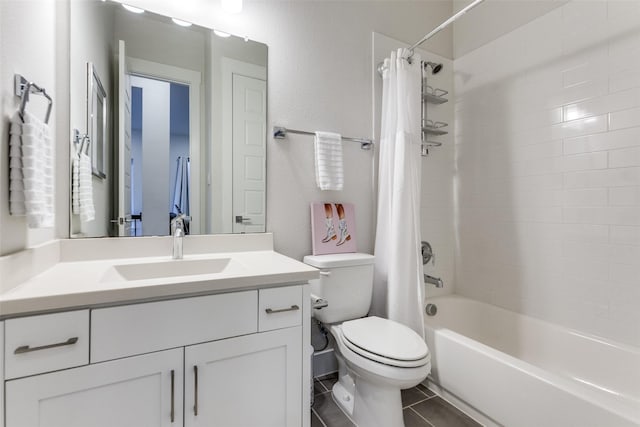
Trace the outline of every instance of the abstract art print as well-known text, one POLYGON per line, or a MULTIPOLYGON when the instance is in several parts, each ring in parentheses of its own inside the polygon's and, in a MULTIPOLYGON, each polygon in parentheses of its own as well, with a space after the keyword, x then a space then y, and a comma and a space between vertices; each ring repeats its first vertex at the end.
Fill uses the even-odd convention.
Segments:
POLYGON ((355 227, 355 216, 353 204, 345 203, 315 202, 311 204, 312 251, 314 255, 319 255, 356 252, 355 227))

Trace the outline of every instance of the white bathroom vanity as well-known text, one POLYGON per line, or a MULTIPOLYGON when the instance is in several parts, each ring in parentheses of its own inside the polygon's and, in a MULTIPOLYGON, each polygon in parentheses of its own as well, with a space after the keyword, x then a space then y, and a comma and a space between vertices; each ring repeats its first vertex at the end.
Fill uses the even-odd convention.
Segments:
POLYGON ((0 259, 0 271, 7 272, 9 264, 20 265, 31 272, 28 279, 4 276, 0 298, 0 340, 3 350, 4 413, 5 427, 46 426, 50 427, 165 426, 309 426, 309 354, 308 349, 310 316, 308 280, 318 278, 318 270, 274 252, 271 235, 188 236, 183 260, 169 259, 170 238, 105 239, 59 241, 37 249, 0 259), (130 257, 133 245, 149 256, 130 257))

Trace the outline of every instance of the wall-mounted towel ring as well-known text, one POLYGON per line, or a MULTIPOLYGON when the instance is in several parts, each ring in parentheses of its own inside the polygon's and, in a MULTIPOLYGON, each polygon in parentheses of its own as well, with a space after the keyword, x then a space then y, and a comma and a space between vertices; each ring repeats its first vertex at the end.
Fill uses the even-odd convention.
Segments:
POLYGON ((31 93, 43 95, 48 101, 48 106, 44 122, 48 124, 53 104, 53 99, 47 94, 45 89, 32 82, 31 82, 26 79, 22 75, 16 74, 15 77, 15 95, 21 98, 20 107, 19 111, 22 118, 24 114, 26 106, 29 100, 29 96, 31 93))

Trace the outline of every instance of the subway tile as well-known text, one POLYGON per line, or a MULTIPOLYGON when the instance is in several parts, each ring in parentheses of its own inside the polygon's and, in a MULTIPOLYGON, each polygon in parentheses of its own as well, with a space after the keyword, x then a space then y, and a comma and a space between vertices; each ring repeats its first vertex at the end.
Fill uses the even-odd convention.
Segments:
POLYGON ((575 67, 562 71, 563 79, 563 84, 565 88, 580 85, 595 80, 606 78, 608 70, 606 62, 602 61, 589 61, 575 67))
POLYGON ((608 192, 606 188, 591 188, 587 189, 568 190, 564 191, 564 206, 575 207, 604 206, 607 206, 608 202, 608 192))
POLYGON ((634 32, 630 32, 622 37, 618 37, 610 39, 608 52, 610 63, 610 72, 615 73, 619 71, 631 68, 638 68, 634 65, 640 56, 640 32, 636 31, 634 32))
POLYGON ((603 244, 609 242, 609 226, 604 225, 586 224, 563 224, 561 234, 563 239, 568 240, 582 242, 590 242, 603 244))
POLYGON ((617 150, 609 152, 609 160, 608 164, 609 168, 629 167, 634 166, 640 166, 640 146, 632 148, 617 150))
POLYGON ((610 279, 612 282, 634 286, 640 286, 640 264, 610 264, 610 279))
POLYGON ((566 105, 563 108, 563 114, 564 120, 573 120, 593 116, 605 114, 610 112, 628 109, 640 106, 640 88, 631 88, 633 89, 622 90, 611 93, 604 96, 566 105))
POLYGON ((601 22, 605 22, 607 15, 607 3, 602 1, 588 1, 584 2, 580 1, 573 1, 567 3, 561 7, 562 15, 562 25, 569 31, 578 28, 583 28, 586 26, 594 25, 601 22))
POLYGON ((640 70, 634 68, 630 68, 614 74, 610 75, 609 80, 609 91, 614 92, 626 90, 636 88, 640 86, 640 70))
MULTIPOLYGON (((639 27, 640 17, 636 11, 623 15, 609 16, 607 23, 607 39, 615 39, 620 37, 624 37, 631 33, 636 32, 639 27)), ((637 1, 629 1, 629 3, 637 3, 637 1)))
POLYGON ((598 116, 590 117, 570 121, 551 126, 551 139, 569 138, 578 136, 604 132, 607 130, 607 119, 606 115, 602 115, 598 116))
POLYGON ((563 221, 569 223, 595 224, 612 225, 625 225, 636 226, 640 225, 640 208, 618 207, 567 207, 563 209, 563 221))
POLYGON ((563 171, 575 171, 595 169, 603 169, 607 168, 607 159, 608 157, 606 152, 597 152, 591 153, 571 155, 564 157, 563 166, 563 171))
POLYGON ((624 187, 608 188, 608 202, 610 206, 640 206, 640 186, 633 187, 624 187))
POLYGON ((609 250, 609 259, 611 263, 628 264, 633 265, 638 263, 640 259, 640 246, 628 245, 610 245, 609 250))
POLYGON ((627 129, 567 139, 564 140, 564 154, 568 155, 573 154, 617 149, 622 148, 640 146, 640 127, 636 127, 627 129))
POLYGON ((549 96, 545 106, 550 107, 554 107, 568 105, 566 104, 581 102, 593 98, 605 96, 609 91, 609 80, 603 77, 602 79, 590 81, 583 84, 565 88, 549 96))
POLYGON ((562 256, 565 258, 583 260, 587 262, 599 262, 608 261, 611 250, 611 245, 604 245, 600 243, 571 241, 563 241, 561 245, 562 249, 562 256))
POLYGON ((611 226, 610 229, 610 242, 614 244, 631 245, 640 245, 640 227, 634 226, 611 226))
POLYGON ((574 259, 570 258, 565 258, 562 264, 562 272, 564 276, 576 279, 585 279, 601 281, 607 281, 609 278, 609 263, 605 262, 599 262, 593 259, 578 258, 574 259))
POLYGON ((629 167, 631 168, 608 169, 583 172, 569 172, 564 174, 564 188, 569 189, 583 188, 604 187, 631 186, 640 184, 640 167, 629 167))
POLYGON ((607 16, 609 20, 616 20, 622 17, 640 18, 640 2, 631 0, 607 0, 607 16))
POLYGON ((513 147, 511 158, 513 161, 522 162, 536 159, 552 157, 560 157, 563 153, 563 145, 562 140, 553 140, 555 141, 544 142, 544 143, 513 147))
MULTIPOLYGON (((634 127, 640 126, 640 107, 611 113, 609 115, 609 127, 611 130, 615 130, 634 127)), ((640 78, 640 73, 638 77, 640 78)))

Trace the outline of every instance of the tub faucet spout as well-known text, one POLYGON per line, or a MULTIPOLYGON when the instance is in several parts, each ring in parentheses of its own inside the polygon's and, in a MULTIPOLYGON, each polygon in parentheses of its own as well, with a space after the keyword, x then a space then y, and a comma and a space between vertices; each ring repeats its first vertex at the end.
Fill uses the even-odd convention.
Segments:
POLYGON ((435 285, 436 288, 442 288, 443 286, 443 282, 441 278, 437 278, 426 274, 424 274, 424 282, 430 284, 435 285))

